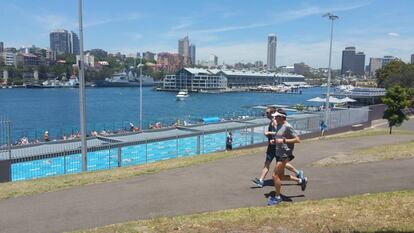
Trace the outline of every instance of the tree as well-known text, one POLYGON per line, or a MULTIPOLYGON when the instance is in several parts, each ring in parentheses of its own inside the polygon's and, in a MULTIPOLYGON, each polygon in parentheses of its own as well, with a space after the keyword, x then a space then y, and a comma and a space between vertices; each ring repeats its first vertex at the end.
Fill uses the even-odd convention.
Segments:
POLYGON ((387 89, 385 97, 382 98, 382 101, 388 106, 384 113, 383 118, 388 120, 388 124, 390 129, 389 133, 392 134, 392 126, 400 126, 404 120, 408 120, 408 117, 404 114, 402 110, 408 107, 409 103, 408 97, 406 89, 405 89, 398 85, 392 87, 387 89))
POLYGON ((297 104, 296 103, 295 108, 298 112, 301 112, 305 110, 305 106, 302 104, 297 104))
POLYGON ((405 63, 400 60, 394 60, 389 63, 376 72, 376 77, 378 86, 381 87, 386 87, 385 84, 386 82, 389 86, 391 84, 387 81, 389 80, 391 75, 393 75, 401 73, 402 68, 405 63))

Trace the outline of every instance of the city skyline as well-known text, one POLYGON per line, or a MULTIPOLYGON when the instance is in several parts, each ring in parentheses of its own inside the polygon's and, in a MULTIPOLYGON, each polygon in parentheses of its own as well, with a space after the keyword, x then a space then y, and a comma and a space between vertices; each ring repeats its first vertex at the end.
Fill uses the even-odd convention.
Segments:
MULTIPOLYGON (((410 62, 410 56, 414 51, 414 32, 410 24, 414 18, 410 11, 414 6, 414 2, 408 0, 395 3, 384 1, 331 1, 327 3, 320 1, 301 1, 297 3, 275 3, 271 1, 264 1, 253 5, 248 1, 230 1, 223 3, 217 1, 201 2, 179 2, 146 1, 138 2, 125 0, 114 3, 107 1, 84 1, 85 50, 99 48, 112 52, 133 53, 138 51, 177 52, 177 40, 188 35, 193 43, 197 45, 197 60, 207 60, 210 53, 216 54, 224 63, 267 61, 267 35, 273 33, 278 37, 277 66, 286 65, 303 62, 313 67, 327 67, 329 47, 329 23, 321 14, 331 10, 341 18, 334 23, 333 69, 341 68, 341 52, 345 47, 354 46, 366 54, 365 64, 369 64, 369 58, 390 55, 401 58, 404 62, 410 62), (173 9, 187 9, 185 13, 173 9)), ((35 45, 41 47, 49 47, 49 32, 58 29, 64 29, 78 33, 77 22, 77 1, 68 1, 62 2, 33 0, 29 2, 21 0, 8 1, 0 0, 0 27, 5 29, 0 37, 6 47, 17 47, 35 45)))

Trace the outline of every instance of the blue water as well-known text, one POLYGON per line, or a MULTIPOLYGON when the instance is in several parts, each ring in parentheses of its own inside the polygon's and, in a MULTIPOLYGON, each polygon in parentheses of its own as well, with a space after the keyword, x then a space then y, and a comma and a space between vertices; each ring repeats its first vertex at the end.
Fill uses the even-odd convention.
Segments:
MULTIPOLYGON (((121 166, 126 166, 137 165, 180 157, 193 156, 197 154, 197 137, 189 137, 165 141, 125 147, 121 148, 121 166)), ((27 180, 58 175, 78 173, 82 172, 82 158, 81 154, 76 154, 53 158, 16 163, 12 164, 11 171, 12 181, 27 180)), ((87 171, 94 171, 108 169, 118 167, 118 158, 117 149, 110 149, 87 153, 87 171)), ((233 131, 233 148, 237 148, 259 143, 263 142, 267 140, 264 136, 264 127, 255 127, 252 136, 250 130, 246 131, 236 130, 233 131)), ((200 136, 200 153, 205 154, 213 152, 225 150, 226 132, 217 133, 200 136)))
MULTIPOLYGON (((210 94, 200 93, 190 93, 190 97, 184 101, 176 101, 175 92, 157 92, 146 86, 143 90, 143 128, 147 127, 149 123, 162 122, 169 125, 179 119, 198 119, 209 116, 218 116, 228 118, 234 115, 247 115, 253 111, 245 106, 264 104, 273 104, 292 105, 300 103, 307 105, 306 100, 320 95, 326 91, 322 88, 316 88, 304 89, 302 94, 250 93, 245 92, 237 93, 210 94)), ((33 138, 41 138, 44 131, 48 130, 51 138, 57 138, 63 135, 78 131, 79 125, 79 89, 0 89, 0 116, 6 116, 12 120, 13 140, 26 136, 33 138)), ((139 88, 87 88, 86 93, 87 123, 88 131, 105 129, 114 130, 128 127, 129 121, 139 126, 139 88)))

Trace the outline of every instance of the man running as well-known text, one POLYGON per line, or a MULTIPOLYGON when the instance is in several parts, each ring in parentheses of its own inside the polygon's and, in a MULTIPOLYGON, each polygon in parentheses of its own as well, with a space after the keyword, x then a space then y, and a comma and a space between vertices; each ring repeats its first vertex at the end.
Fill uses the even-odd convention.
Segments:
POLYGON ((272 116, 275 118, 273 122, 275 127, 274 139, 271 140, 271 143, 275 143, 276 147, 276 151, 275 155, 276 161, 276 165, 272 175, 275 188, 275 197, 271 196, 268 201, 268 205, 274 205, 278 204, 282 202, 281 193, 281 181, 295 181, 301 185, 302 191, 305 191, 307 183, 307 177, 299 178, 294 176, 286 175, 284 173, 285 168, 290 156, 293 155, 294 143, 300 143, 300 139, 298 135, 290 124, 286 120, 287 113, 282 109, 278 109, 272 116))
MULTIPOLYGON (((276 108, 272 106, 269 106, 266 110, 265 112, 266 116, 270 121, 268 128, 268 129, 265 133, 265 135, 268 139, 269 142, 266 153, 266 157, 263 169, 260 178, 255 178, 252 180, 255 184, 257 187, 262 188, 264 184, 264 180, 269 171, 269 168, 272 161, 275 156, 276 150, 276 144, 271 144, 270 141, 271 141, 273 137, 275 132, 275 128, 273 124, 273 119, 272 114, 276 112, 276 108)), ((301 178, 302 179, 304 178, 304 174, 302 170, 297 170, 294 166, 287 162, 286 167, 286 168, 295 174, 297 178, 301 178)), ((289 157, 289 161, 293 160, 294 158, 293 154, 289 157)))

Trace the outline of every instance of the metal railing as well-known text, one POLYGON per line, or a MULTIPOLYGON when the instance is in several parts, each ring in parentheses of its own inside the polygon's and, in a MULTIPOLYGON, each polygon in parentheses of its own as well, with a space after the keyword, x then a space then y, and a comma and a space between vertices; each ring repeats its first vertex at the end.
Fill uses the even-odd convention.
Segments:
MULTIPOLYGON (((231 131, 233 135, 233 148, 238 148, 265 143, 267 139, 264 134, 269 122, 265 117, 245 120, 236 120, 204 125, 183 126, 113 135, 88 137, 87 170, 92 171, 149 163, 174 158, 192 156, 225 150, 225 144, 227 132, 231 131)), ((82 172, 82 161, 79 140, 67 140, 30 145, 13 146, 10 151, 11 169, 11 181, 34 179, 44 177, 82 172)), ((361 123, 368 121, 368 107, 362 108, 331 111, 331 123, 329 128, 336 128, 361 123)), ((301 114, 289 116, 288 121, 295 128, 299 134, 306 134, 320 131, 320 123, 324 117, 323 113, 301 114)), ((0 157, 6 156, 4 151, 0 151, 0 157)))
MULTIPOLYGON (((38 143, 44 141, 44 134, 47 130, 50 141, 69 139, 77 139, 79 132, 79 128, 67 126, 65 126, 58 128, 50 128, 46 127, 42 128, 24 128, 26 127, 13 128, 12 139, 12 145, 20 145, 22 139, 27 138, 30 143, 38 143)), ((135 126, 139 125, 138 121, 124 120, 119 121, 107 122, 87 122, 87 134, 89 135, 95 131, 99 133, 104 132, 111 134, 121 134, 130 129, 130 122, 135 126)), ((159 122, 164 127, 169 127, 179 122, 183 125, 183 122, 194 124, 199 123, 204 116, 196 114, 192 114, 186 116, 173 118, 166 116, 158 116, 154 121, 143 121, 143 129, 148 129, 150 125, 154 125, 159 122)), ((242 109, 242 110, 223 113, 218 115, 218 117, 228 120, 236 120, 246 116, 253 117, 258 117, 264 115, 260 110, 242 109)))
POLYGON ((12 139, 11 132, 11 121, 7 120, 9 119, 5 117, 0 117, 0 160, 4 160, 11 159, 11 137, 12 139))

